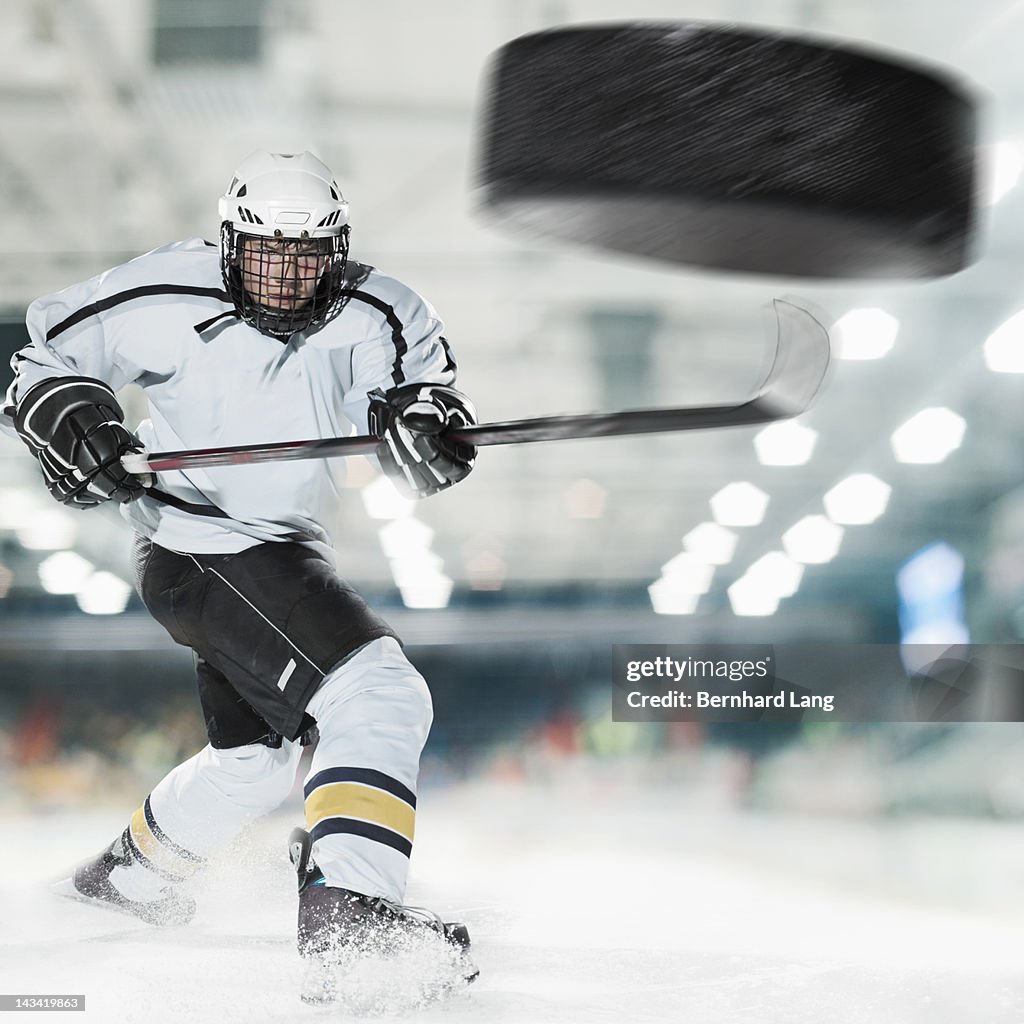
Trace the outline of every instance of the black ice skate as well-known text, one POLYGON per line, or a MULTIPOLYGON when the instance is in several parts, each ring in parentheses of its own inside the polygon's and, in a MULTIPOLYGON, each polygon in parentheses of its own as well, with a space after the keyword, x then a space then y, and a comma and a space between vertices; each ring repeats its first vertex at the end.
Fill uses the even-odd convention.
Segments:
POLYGON ((289 838, 289 855, 298 876, 299 901, 297 939, 299 953, 314 967, 307 977, 302 997, 305 1002, 332 1002, 337 996, 335 978, 331 976, 330 967, 360 957, 386 958, 405 953, 419 945, 434 944, 442 947, 451 966, 449 978, 433 987, 430 998, 448 994, 457 983, 465 984, 474 980, 480 972, 469 958, 470 938, 465 924, 445 922, 435 913, 419 908, 402 906, 378 897, 373 897, 326 885, 324 876, 310 856, 311 844, 309 833, 296 827, 289 838))
POLYGON ((131 865, 132 859, 122 836, 117 838, 113 844, 91 860, 78 866, 71 877, 54 885, 53 892, 82 901, 109 907, 135 916, 150 924, 162 926, 187 924, 195 914, 196 906, 192 899, 176 891, 169 885, 163 890, 166 895, 161 899, 147 902, 130 900, 121 894, 109 880, 114 867, 131 865))

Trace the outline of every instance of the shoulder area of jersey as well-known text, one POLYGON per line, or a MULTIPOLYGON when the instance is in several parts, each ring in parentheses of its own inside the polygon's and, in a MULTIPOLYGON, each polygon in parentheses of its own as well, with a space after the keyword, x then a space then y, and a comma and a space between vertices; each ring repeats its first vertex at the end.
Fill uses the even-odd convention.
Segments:
POLYGON ((139 255, 128 263, 133 263, 163 256, 201 257, 212 258, 219 266, 220 253, 218 244, 199 237, 194 237, 164 244, 139 255))
POLYGON ((201 290, 204 295, 223 288, 219 264, 219 250, 199 237, 163 245, 103 271, 52 294, 39 297, 33 304, 50 302, 57 296, 76 295, 91 295, 95 300, 139 288, 158 288, 161 284, 201 290))
POLYGON ((221 280, 219 246, 197 237, 165 244, 137 256, 123 264, 107 271, 106 276, 147 277, 166 279, 167 283, 178 283, 179 277, 189 280, 211 278, 215 282, 221 280))
POLYGON ((346 312, 354 313, 361 308, 369 315, 383 316, 390 320, 397 319, 404 323, 416 320, 437 318, 437 314, 430 302, 411 286, 377 268, 350 260, 346 269, 346 280, 345 291, 349 297, 346 312))

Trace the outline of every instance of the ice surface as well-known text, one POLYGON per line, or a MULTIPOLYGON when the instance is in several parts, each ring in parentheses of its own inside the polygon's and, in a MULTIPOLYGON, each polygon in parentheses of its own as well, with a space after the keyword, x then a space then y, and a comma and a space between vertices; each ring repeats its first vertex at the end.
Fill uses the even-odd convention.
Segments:
MULTIPOLYGON (((388 1020, 501 1022, 505 1024, 598 1024, 609 1022, 904 1024, 1024 1021, 1024 986, 1019 967, 1024 935, 1020 869, 1024 828, 1015 824, 957 822, 881 823, 769 817, 688 806, 674 790, 577 788, 491 783, 422 794, 409 899, 469 924, 481 977, 466 995, 388 1020)), ((115 811, 0 818, 0 904, 6 926, 0 944, 0 993, 86 995, 87 1012, 47 1016, 110 1022, 280 1022, 352 1019, 338 1009, 305 1006, 297 998, 303 967, 294 949, 295 895, 284 842, 301 809, 296 801, 246 834, 230 857, 219 858, 195 889, 201 909, 191 926, 157 930, 122 915, 58 898, 46 886, 71 864, 104 845, 124 824, 115 811)))

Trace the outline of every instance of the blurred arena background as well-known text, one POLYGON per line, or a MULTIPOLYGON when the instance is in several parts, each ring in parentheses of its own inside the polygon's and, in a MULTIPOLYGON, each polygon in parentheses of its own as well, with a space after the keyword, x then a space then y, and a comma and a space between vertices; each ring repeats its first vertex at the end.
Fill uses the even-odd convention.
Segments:
MULTIPOLYGON (((488 449, 465 485, 412 508, 363 462, 353 464, 335 526, 341 571, 394 622, 435 693, 436 719, 422 769, 425 790, 490 786, 528 817, 516 794, 575 794, 596 813, 657 794, 670 814, 715 812, 718 831, 698 839, 722 851, 756 818, 764 864, 806 862, 826 878, 832 864, 868 883, 991 907, 1023 903, 1019 827, 1024 810, 1024 724, 732 727, 612 723, 609 676, 612 642, 1020 642, 1024 634, 1024 352, 1020 247, 1024 232, 1024 83, 1018 70, 1024 6, 990 1, 873 4, 836 0, 649 0, 628 10, 610 0, 377 0, 8 0, 0 43, 1 365, 26 341, 22 318, 29 301, 175 238, 217 236, 216 202, 235 164, 252 149, 313 150, 334 168, 352 206, 354 256, 403 278, 437 305, 482 419, 738 400, 757 384, 769 353, 762 308, 775 294, 802 297, 829 312, 839 359, 815 408, 787 427, 488 449), (929 283, 821 284, 709 274, 523 241, 473 217, 473 139, 488 54, 511 37, 555 25, 629 17, 734 20, 856 39, 942 63, 974 82, 983 107, 977 261, 962 274, 929 283), (894 858, 903 822, 925 823, 894 858), (832 859, 834 846, 862 851, 862 858, 832 859)), ((95 808, 120 821, 167 769, 205 743, 189 660, 148 617, 130 587, 127 529, 112 508, 77 514, 52 504, 20 445, 0 439, 0 812, 8 822, 95 808)), ((146 415, 141 396, 126 394, 134 420, 146 415)))

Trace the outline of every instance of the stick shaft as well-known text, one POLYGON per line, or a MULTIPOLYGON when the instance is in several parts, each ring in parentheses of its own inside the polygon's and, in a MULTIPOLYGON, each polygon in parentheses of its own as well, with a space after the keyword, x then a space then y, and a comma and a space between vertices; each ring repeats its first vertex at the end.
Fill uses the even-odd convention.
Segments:
MULTIPOLYGON (((447 433, 452 440, 482 446, 715 428, 768 422, 779 417, 766 400, 755 399, 735 406, 718 406, 641 410, 602 414, 554 416, 481 424, 447 433)), ((151 472, 280 461, 373 454, 381 442, 375 436, 358 436, 130 455, 121 460, 130 472, 151 472)))
MULTIPOLYGON (((706 429, 758 424, 798 415, 812 400, 824 378, 829 362, 830 346, 827 332, 811 314, 782 300, 774 300, 774 310, 779 327, 775 362, 760 392, 753 398, 735 405, 698 406, 576 415, 562 415, 480 424, 447 433, 451 439, 480 446, 706 429)), ((135 473, 155 472, 279 461, 374 454, 381 441, 374 436, 356 436, 153 453, 130 453, 121 460, 126 469, 135 473)))

